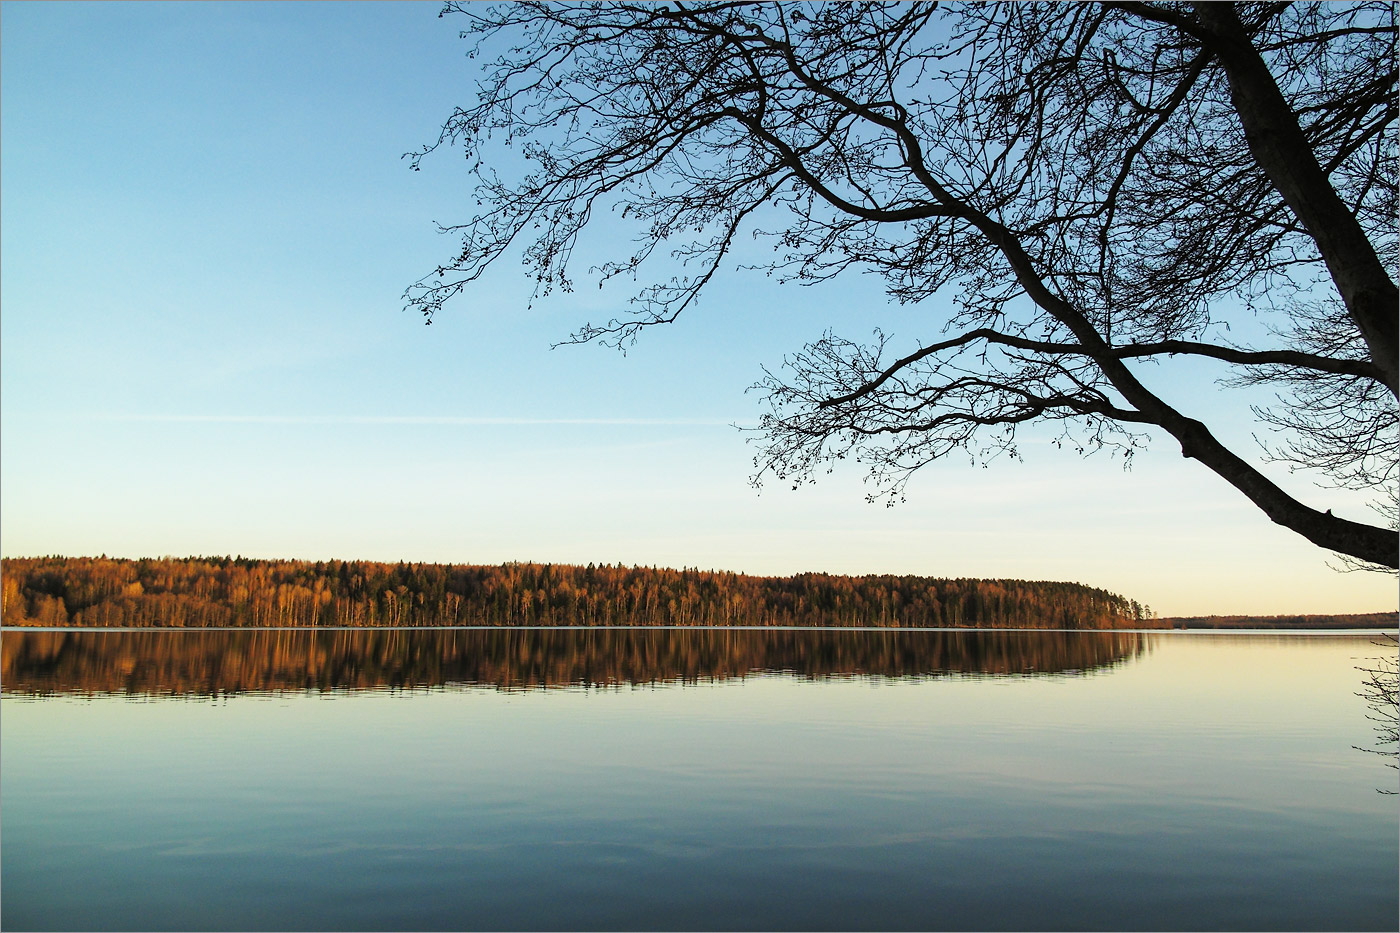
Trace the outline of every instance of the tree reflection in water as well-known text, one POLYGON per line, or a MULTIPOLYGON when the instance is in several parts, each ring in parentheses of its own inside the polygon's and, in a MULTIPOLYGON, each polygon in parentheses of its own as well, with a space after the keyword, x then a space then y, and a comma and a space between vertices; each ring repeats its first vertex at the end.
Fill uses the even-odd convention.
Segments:
MULTIPOLYGON (((1363 675, 1362 688, 1357 695, 1366 701, 1368 708, 1367 718, 1373 723, 1375 734, 1375 745, 1360 750, 1389 757, 1389 768, 1400 770, 1400 655, 1396 652, 1400 644, 1400 636, 1394 633, 1385 633, 1376 645, 1384 650, 1381 655, 1359 669, 1363 675)), ((1398 792, 1395 786, 1377 789, 1384 794, 1394 794, 1398 792)))
POLYGON ((773 672, 813 679, 860 677, 915 679, 955 676, 1021 676, 1074 675, 1123 663, 1145 651, 1145 635, 1131 632, 746 629, 489 629, 368 629, 82 632, 6 630, 0 640, 0 683, 8 694, 123 694, 145 696, 209 696, 263 692, 489 687, 505 690, 713 682, 773 672))

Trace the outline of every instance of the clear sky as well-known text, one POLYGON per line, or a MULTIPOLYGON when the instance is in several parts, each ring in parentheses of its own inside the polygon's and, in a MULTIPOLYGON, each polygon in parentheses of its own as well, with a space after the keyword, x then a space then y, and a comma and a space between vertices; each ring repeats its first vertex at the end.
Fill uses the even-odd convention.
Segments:
MULTIPOLYGON (((1159 437, 1128 473, 1106 458, 1081 459, 1028 435, 1025 461, 974 469, 955 459, 921 471, 896 509, 866 504, 860 475, 838 473, 801 490, 749 487, 753 450, 735 426, 755 423, 761 403, 744 389, 824 330, 859 339, 878 326, 912 341, 941 327, 937 306, 890 306, 874 281, 857 277, 817 290, 782 288, 754 273, 726 274, 679 323, 650 331, 626 356, 600 346, 549 348, 585 321, 606 319, 627 293, 591 289, 526 308, 529 283, 507 262, 428 327, 401 309, 401 292, 453 249, 432 225, 467 216, 467 175, 458 155, 440 153, 415 174, 399 156, 431 139, 452 106, 472 100, 473 65, 454 24, 432 3, 273 4, 4 3, 0 9, 0 540, 5 557, 44 554, 143 556, 204 554, 485 563, 519 560, 694 566, 772 575, 811 571, 1078 580, 1144 601, 1162 614, 1394 611, 1394 577, 1333 571, 1336 559, 1272 523, 1228 486, 1159 437)), ((1223 413, 1207 368, 1146 373, 1180 387, 1174 397, 1252 455, 1247 404, 1223 413)), ((1354 503, 1282 473, 1279 480, 1317 506, 1369 521, 1354 503)))

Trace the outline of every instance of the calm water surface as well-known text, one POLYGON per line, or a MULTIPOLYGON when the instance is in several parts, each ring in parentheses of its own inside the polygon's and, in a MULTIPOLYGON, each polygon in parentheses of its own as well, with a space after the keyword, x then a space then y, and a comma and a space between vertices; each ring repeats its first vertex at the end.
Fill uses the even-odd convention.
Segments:
POLYGON ((1396 929, 1400 895, 1397 811, 1395 770, 1355 747, 1375 744, 1358 666, 1383 653, 1370 635, 610 630, 558 631, 32 632, 4 630, 0 709, 0 924, 9 929, 1396 929))

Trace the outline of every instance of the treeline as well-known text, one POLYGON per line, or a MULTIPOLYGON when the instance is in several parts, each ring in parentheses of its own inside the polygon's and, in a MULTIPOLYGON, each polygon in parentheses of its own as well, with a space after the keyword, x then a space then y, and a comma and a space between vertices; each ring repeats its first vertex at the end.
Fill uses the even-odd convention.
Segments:
POLYGON ((1175 628, 1204 629, 1285 629, 1290 628, 1311 629, 1397 628, 1397 613, 1388 613, 1277 615, 1250 616, 1234 615, 1194 617, 1177 617, 1158 619, 1160 625, 1175 628))
POLYGON ((140 559, 42 557, 5 560, 0 568, 4 625, 131 627, 288 627, 321 626, 382 627, 462 625, 521 626, 708 625, 923 627, 1000 627, 1097 629, 1141 626, 1151 615, 1144 606, 1112 593, 1074 583, 814 574, 778 578, 689 569, 511 563, 495 566, 349 561, 285 561, 222 557, 140 559))
POLYGON ((1121 664, 1142 654, 1149 636, 1133 632, 882 631, 703 628, 499 629, 352 629, 181 631, 8 631, 0 641, 0 686, 8 695, 103 694, 204 697, 255 693, 392 690, 480 687, 511 691, 556 687, 614 687, 709 682, 777 674, 815 680, 860 677, 901 680, 959 676, 1019 676, 1076 675, 1121 664))

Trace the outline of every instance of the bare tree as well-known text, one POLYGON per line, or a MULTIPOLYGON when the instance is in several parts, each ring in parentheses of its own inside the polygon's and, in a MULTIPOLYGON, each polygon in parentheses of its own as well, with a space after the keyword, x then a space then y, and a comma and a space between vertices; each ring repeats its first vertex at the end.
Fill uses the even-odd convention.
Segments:
POLYGON ((1053 421, 1071 447, 1131 456, 1154 425, 1282 525, 1355 561, 1395 569, 1398 543, 1390 522, 1367 524, 1308 507, 1219 440, 1199 415, 1180 411, 1139 380, 1142 364, 1169 356, 1207 357, 1233 366, 1230 384, 1272 386, 1280 403, 1257 412, 1280 440, 1261 454, 1308 467, 1327 481, 1394 503, 1397 457, 1396 12, 1392 4, 1182 3, 1015 4, 521 2, 494 6, 448 3, 485 61, 476 103, 453 112, 437 141, 410 155, 414 169, 436 148, 463 148, 477 179, 477 213, 444 231, 460 236, 461 250, 405 294, 428 320, 511 248, 521 249, 540 295, 568 288, 574 248, 599 210, 619 211, 642 226, 635 248, 592 272, 643 281, 627 315, 581 328, 571 340, 627 343, 648 325, 676 320, 727 262, 742 233, 773 241, 769 274, 807 285, 853 270, 881 274, 893 299, 930 308, 940 339, 900 346, 878 330, 867 344, 827 334, 759 383, 768 401, 755 483, 771 476, 799 483, 848 455, 867 464, 883 496, 898 497, 911 470, 952 452, 1015 454, 1018 426, 1053 421), (1228 323, 1253 313, 1272 334, 1262 347, 1230 341, 1228 323), (494 152, 512 145, 530 168, 503 181, 494 152))

